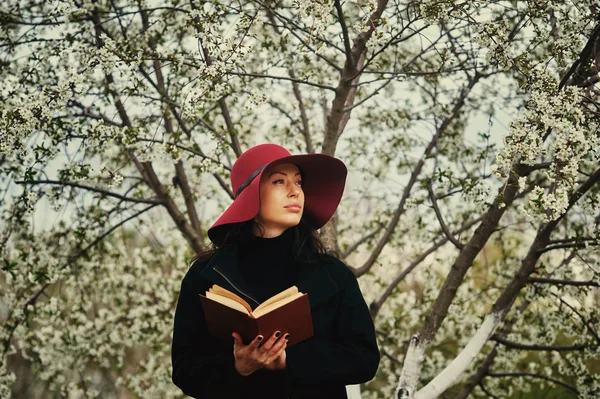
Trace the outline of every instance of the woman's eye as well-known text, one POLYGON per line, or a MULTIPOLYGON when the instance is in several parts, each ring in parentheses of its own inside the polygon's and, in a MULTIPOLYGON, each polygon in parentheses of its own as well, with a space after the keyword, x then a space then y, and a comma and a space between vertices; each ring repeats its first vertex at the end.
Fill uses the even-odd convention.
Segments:
MULTIPOLYGON (((272 182, 272 183, 276 185, 283 184, 285 184, 285 181, 283 179, 279 179, 272 182)), ((294 183, 297 185, 302 186, 303 182, 302 181, 298 181, 294 183)))

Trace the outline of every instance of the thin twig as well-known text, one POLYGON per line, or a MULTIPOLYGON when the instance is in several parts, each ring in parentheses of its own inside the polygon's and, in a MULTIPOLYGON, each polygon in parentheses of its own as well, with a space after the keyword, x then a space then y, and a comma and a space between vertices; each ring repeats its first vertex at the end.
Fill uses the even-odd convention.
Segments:
POLYGON ((383 226, 381 226, 377 228, 377 229, 370 233, 362 237, 353 244, 346 249, 341 255, 341 259, 345 259, 346 258, 361 245, 373 237, 380 232, 383 228, 383 226))
POLYGON ((582 286, 589 286, 600 287, 600 283, 592 280, 586 281, 582 281, 562 280, 546 278, 530 277, 528 280, 529 283, 540 283, 556 285, 582 286))
POLYGON ((315 87, 331 91, 335 91, 334 87, 302 80, 284 76, 280 76, 264 74, 254 73, 240 72, 232 71, 228 73, 233 75, 250 77, 271 79, 276 80, 282 80, 315 87))
POLYGON ((583 350, 589 347, 589 345, 556 346, 530 345, 517 343, 509 341, 494 333, 490 339, 491 340, 499 343, 510 349, 515 349, 533 351, 572 351, 583 350))
POLYGON ((578 394, 579 392, 575 387, 556 379, 549 377, 533 373, 519 372, 508 372, 506 373, 488 373, 485 377, 530 377, 534 378, 541 379, 551 382, 564 387, 578 394))
POLYGON ((433 208, 443 233, 448 239, 457 249, 462 250, 465 246, 457 239, 452 235, 448 227, 444 221, 440 210, 437 204, 437 200, 434 192, 432 186, 431 179, 429 179, 427 183, 427 188, 432 205, 433 208))
POLYGON ((353 64, 353 60, 352 51, 348 30, 346 25, 342 7, 340 0, 334 0, 334 4, 338 15, 338 20, 342 31, 342 35, 343 39, 345 52, 346 56, 346 62, 349 66, 353 64))
POLYGON ((17 184, 28 184, 32 185, 45 184, 57 185, 78 188, 102 194, 111 197, 117 198, 125 201, 138 203, 157 204, 162 204, 162 201, 155 199, 139 199, 128 197, 112 192, 94 187, 72 182, 68 182, 52 180, 41 180, 29 181, 19 180, 14 182, 17 184))

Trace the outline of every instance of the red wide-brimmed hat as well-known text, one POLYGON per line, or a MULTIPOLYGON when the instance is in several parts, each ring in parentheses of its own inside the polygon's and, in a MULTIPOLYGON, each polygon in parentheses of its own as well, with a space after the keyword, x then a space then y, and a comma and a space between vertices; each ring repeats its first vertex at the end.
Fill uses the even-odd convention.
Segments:
POLYGON ((263 171, 273 166, 285 163, 292 163, 299 167, 303 175, 303 182, 302 187, 305 198, 303 218, 315 229, 322 227, 333 215, 341 199, 344 189, 347 172, 346 167, 342 161, 336 158, 322 154, 291 155, 285 148, 275 144, 262 144, 253 147, 244 152, 235 162, 231 171, 231 184, 234 195, 234 201, 208 230, 208 235, 213 243, 220 243, 226 231, 227 225, 251 220, 259 213, 260 205, 259 185, 263 171))

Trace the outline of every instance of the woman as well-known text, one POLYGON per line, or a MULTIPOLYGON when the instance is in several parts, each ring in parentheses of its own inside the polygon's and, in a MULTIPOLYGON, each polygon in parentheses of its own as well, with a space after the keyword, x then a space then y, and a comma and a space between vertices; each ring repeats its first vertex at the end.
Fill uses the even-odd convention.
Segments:
POLYGON ((207 232, 215 248, 197 256, 183 280, 175 316, 172 349, 173 381, 185 394, 200 398, 347 398, 345 385, 365 382, 373 378, 378 367, 379 357, 373 323, 355 277, 347 266, 335 257, 326 253, 315 232, 331 218, 342 196, 347 172, 344 164, 338 159, 321 154, 291 155, 287 150, 275 144, 264 144, 253 147, 241 155, 232 168, 231 179, 235 200, 207 232), (287 336, 277 332, 269 337, 258 336, 246 345, 237 333, 232 333, 232 342, 226 343, 212 338, 208 333, 199 298, 215 283, 238 294, 254 307, 273 295, 293 285, 308 295, 313 321, 314 336, 287 349, 287 336))

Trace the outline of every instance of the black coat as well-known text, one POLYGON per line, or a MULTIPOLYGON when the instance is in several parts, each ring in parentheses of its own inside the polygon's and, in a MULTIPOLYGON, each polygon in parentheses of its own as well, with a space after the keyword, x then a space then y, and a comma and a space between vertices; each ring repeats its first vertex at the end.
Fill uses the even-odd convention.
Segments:
POLYGON ((173 382, 187 395, 199 398, 315 398, 347 398, 345 386, 369 381, 374 377, 380 359, 373 323, 355 277, 345 264, 333 256, 323 255, 318 263, 302 263, 294 282, 300 291, 308 294, 313 319, 314 337, 286 349, 287 369, 278 371, 259 370, 246 377, 239 375, 234 366, 233 341, 226 343, 212 338, 208 334, 198 294, 204 294, 214 283, 239 294, 254 307, 258 305, 251 300, 252 294, 238 271, 235 248, 228 250, 221 250, 208 262, 194 261, 183 280, 175 315, 172 351, 173 382))

